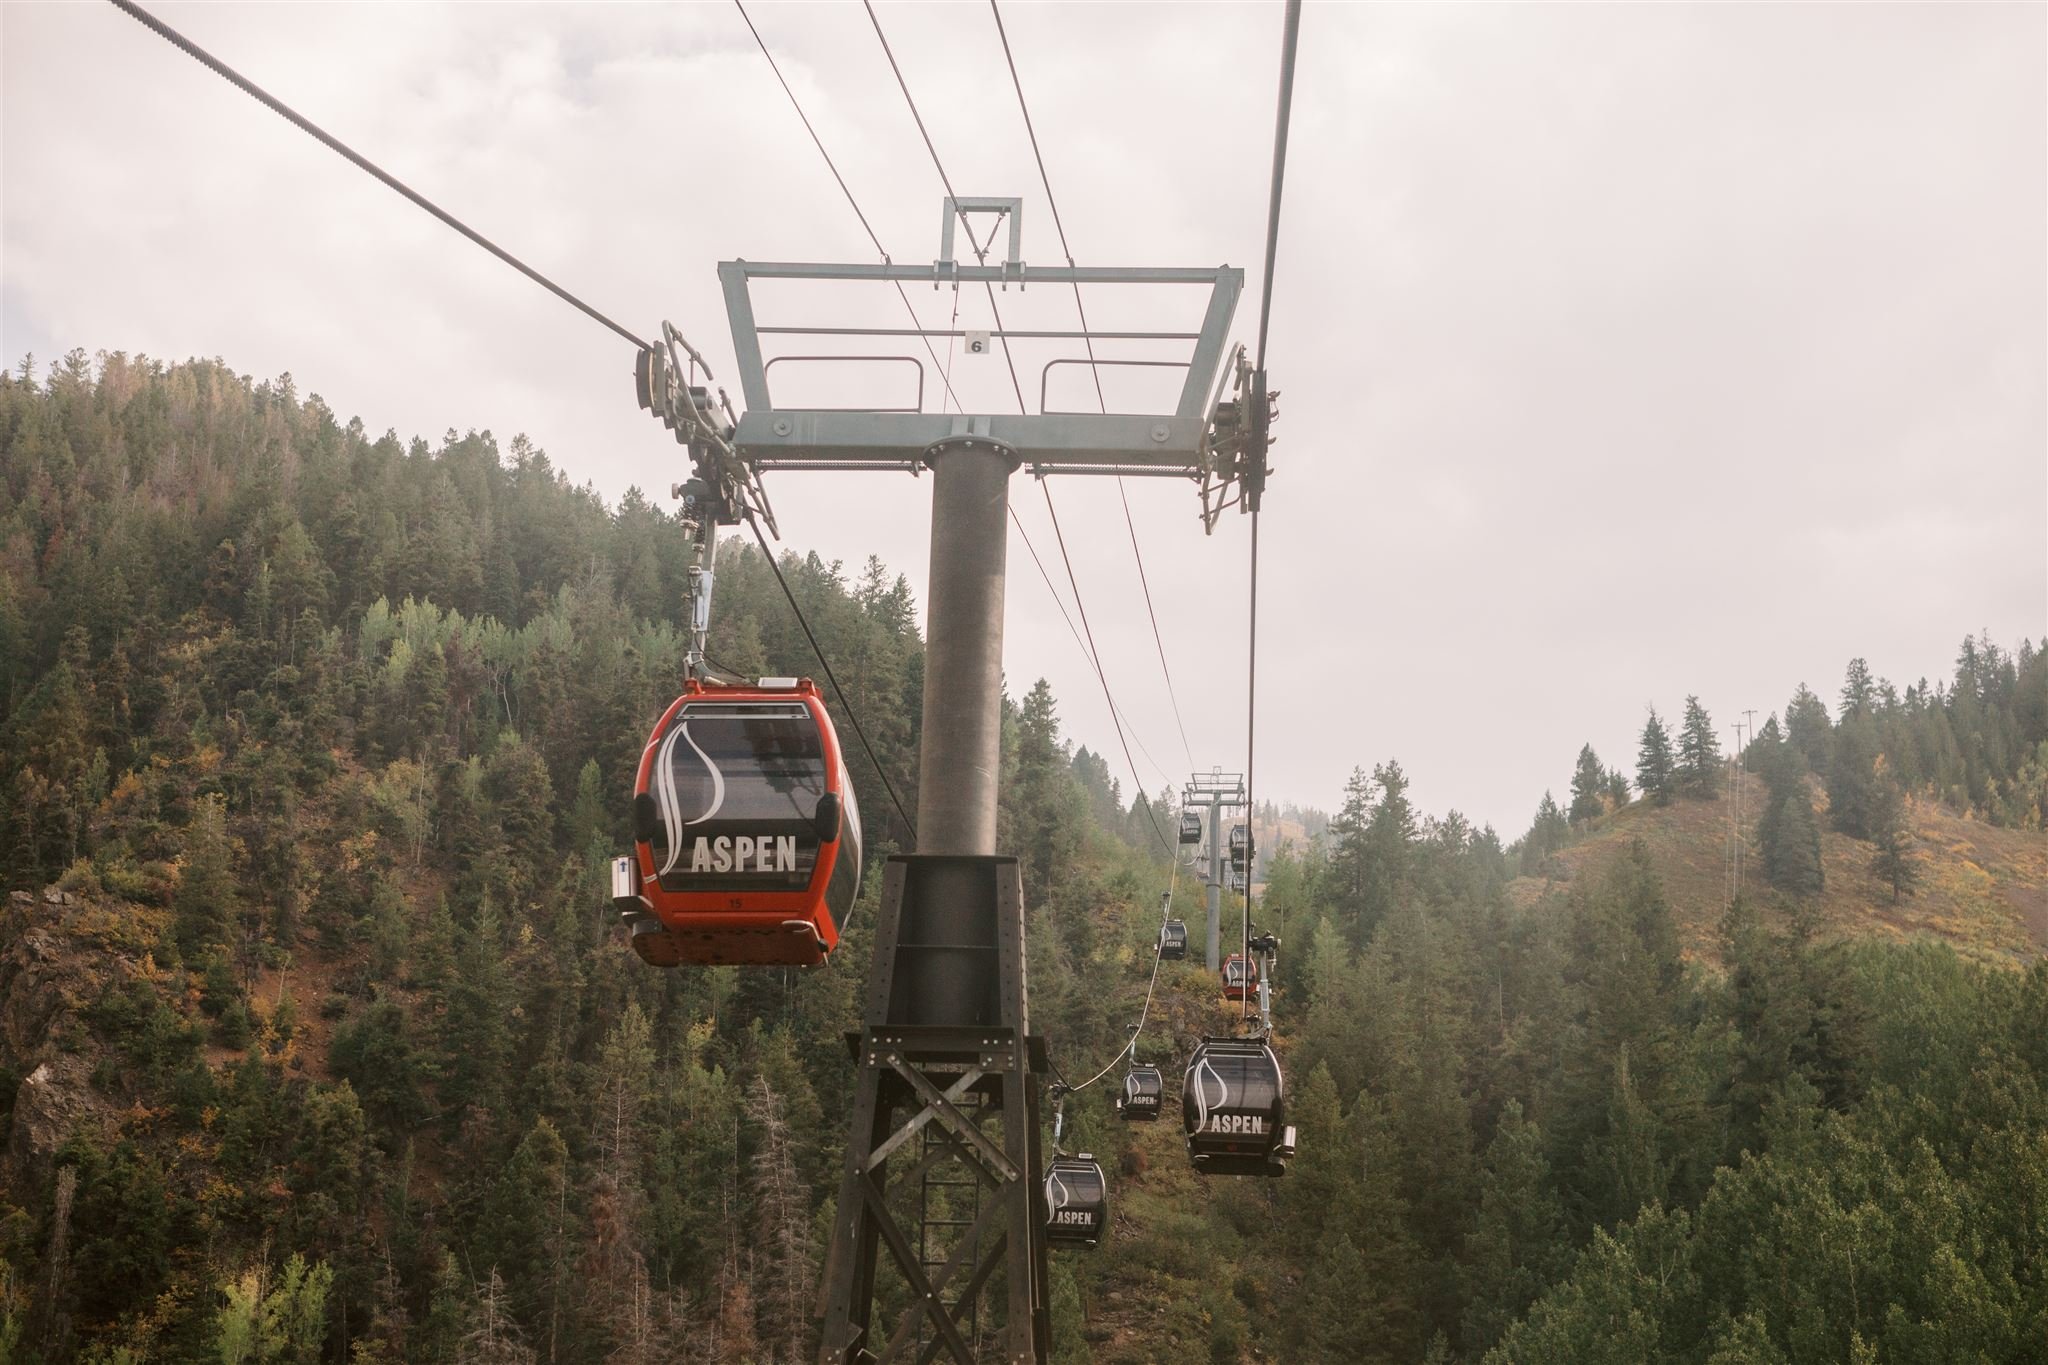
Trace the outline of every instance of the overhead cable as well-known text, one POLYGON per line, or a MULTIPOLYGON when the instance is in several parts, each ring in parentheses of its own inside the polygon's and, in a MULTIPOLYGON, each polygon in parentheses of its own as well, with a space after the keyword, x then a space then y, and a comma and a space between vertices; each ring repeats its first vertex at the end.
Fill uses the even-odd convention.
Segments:
MULTIPOLYGON (((862 2, 935 169, 979 259, 986 261, 986 251, 977 242, 954 188, 876 14, 872 0, 862 2)), ((1124 733, 1124 727, 1107 684, 1099 654, 1096 650, 1070 559, 1054 512, 1054 527, 1085 632, 1092 663, 1108 701, 1117 733, 1140 797, 1145 801, 1148 818, 1161 842, 1172 852, 1173 846, 1160 829, 1124 733)), ((1027 409, 992 285, 984 281, 992 314, 1001 340, 1020 414, 1027 409)), ((1041 481, 1049 512, 1053 510, 1050 492, 1041 481)))
POLYGON ((916 826, 874 750, 854 708, 848 700, 783 572, 753 512, 748 509, 747 520, 758 544, 842 709, 851 723, 863 749, 881 781, 899 817, 915 843, 916 826))
POLYGON ((1276 115, 1262 292, 1255 368, 1262 371, 1265 367, 1286 157, 1289 137, 1291 106, 1301 6, 1300 0, 1288 0, 1285 14, 1279 91, 1276 115))
MULTIPOLYGON (((741 0, 733 0, 764 57, 842 193, 884 263, 889 263, 891 259, 798 99, 741 0)), ((950 382, 950 362, 942 366, 928 336, 922 336, 923 343, 936 368, 940 369, 947 396, 959 407, 950 382)), ((895 289, 918 331, 923 332, 923 324, 901 281, 895 281, 895 289)))
POLYGON ((1097 676, 1110 707, 1114 726, 1134 781, 1138 785, 1137 798, 1144 801, 1148 819, 1156 836, 1172 858, 1177 856, 1177 845, 1166 837, 1157 820, 1149 794, 1145 791, 1110 690, 1088 618, 1047 482, 1042 478, 1039 482, 1053 527, 1097 676))
MULTIPOLYGON (((1284 24, 1279 94, 1276 118, 1256 372, 1263 381, 1274 275, 1300 13, 1300 0, 1288 0, 1284 24)), ((1257 848, 1256 832, 1257 815, 1254 792, 1256 706, 1259 506, 1254 500, 1251 511, 1248 586, 1247 717, 1246 805, 1248 842, 1242 922, 1244 963, 1250 965, 1250 925, 1253 906, 1257 848)), ((1256 386, 1257 396, 1263 402, 1264 382, 1256 386)), ((1247 992, 1245 1018, 1251 1015, 1250 996, 1247 992)))
MULTIPOLYGON (((1012 523, 1030 556, 1083 657, 1093 663, 1093 657, 1062 597, 1056 587, 1022 521, 1013 506, 1007 507, 1012 523)), ((1153 767, 1170 786, 1174 779, 1149 751, 1134 727, 1129 727, 1132 737, 1153 767)), ((1123 712, 1112 700, 1111 704, 1114 714, 1121 717, 1123 712)))
POLYGON ((110 0, 113 5, 268 108, 515 269, 642 350, 648 350, 650 345, 630 330, 515 257, 283 103, 131 0, 110 0))
MULTIPOLYGON (((973 232, 913 97, 880 23, 871 0, 862 1, 899 88, 905 99, 923 141, 962 226, 966 229, 970 246, 974 247, 979 262, 985 264, 987 249, 975 243, 973 232)), ((1020 414, 1028 411, 992 284, 983 281, 998 337, 1001 343, 1020 414)))
MULTIPOLYGON (((997 0, 990 0, 990 6, 1058 238, 1063 256, 1072 269, 1076 264, 1064 227, 1022 86, 997 0)), ((1176 722, 1190 768, 1195 765, 1167 661, 1123 476, 1119 471, 1116 481, 1155 644, 1176 722)), ((1100 411, 1107 414, 1106 399, 1078 278, 1071 283, 1100 411)))
MULTIPOLYGON (((1082 1091, 1094 1085, 1128 1055, 1135 1064, 1137 1058, 1136 1047, 1148 1019, 1150 1006, 1154 997, 1161 958, 1159 938, 1155 937, 1154 960, 1145 998, 1137 1024, 1130 1029, 1130 1036, 1123 1047, 1096 1073, 1078 1086, 1069 1084, 1067 1088, 1070 1093, 1082 1091)), ((1162 922, 1170 917, 1180 864, 1177 854, 1172 860, 1169 886, 1162 912, 1162 922)), ((1066 1083, 1062 1073, 1062 1084, 1066 1083)))

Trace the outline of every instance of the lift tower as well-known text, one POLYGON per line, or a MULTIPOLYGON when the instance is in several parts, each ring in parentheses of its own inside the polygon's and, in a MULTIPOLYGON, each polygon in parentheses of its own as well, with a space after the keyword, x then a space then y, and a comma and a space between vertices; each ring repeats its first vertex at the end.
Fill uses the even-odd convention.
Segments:
MULTIPOLYGON (((1245 808, 1247 797, 1243 774, 1214 771, 1192 774, 1182 793, 1183 810, 1206 808, 1208 867, 1203 877, 1207 908, 1206 942, 1207 967, 1212 973, 1220 970, 1220 908, 1228 858, 1225 846, 1224 812, 1245 808)), ((1248 878, 1251 868, 1248 858, 1246 871, 1248 878)))
POLYGON ((932 522, 916 853, 888 861, 861 1030, 847 1038, 859 1074, 821 1294, 821 1365, 940 1359, 971 1365, 982 1290, 1002 1272, 1002 1359, 1010 1365, 1042 1365, 1049 1339, 1037 1086, 1046 1069, 1043 1040, 1029 1030, 1021 879, 1015 859, 996 854, 1007 491, 1012 472, 1182 477, 1199 482, 1205 526, 1263 484, 1270 404, 1240 349, 1220 364, 1243 277, 1240 269, 1029 267, 1022 261, 1020 198, 946 198, 939 257, 932 265, 723 262, 719 268, 745 411, 736 417, 702 361, 671 326, 641 364, 641 398, 690 448, 696 475, 686 490, 712 525, 767 515, 759 475, 782 470, 932 471, 932 522), (756 319, 754 285, 784 301, 803 282, 986 289, 1107 285, 1207 289, 1197 332, 1009 331, 764 324, 756 319), (1088 346, 1088 356, 1056 356, 1042 371, 1038 411, 1012 415, 927 411, 925 364, 911 355, 791 355, 783 337, 831 337, 842 347, 853 337, 961 340, 969 352, 1018 339, 1088 346), (917 368, 919 401, 911 408, 778 406, 769 381, 777 364, 876 360, 917 368), (1048 411, 1045 384, 1060 365, 1171 365, 1184 371, 1173 410, 1154 414, 1048 411), (954 253, 955 227, 992 214, 1009 231, 1005 259, 963 264, 954 253), (1185 344, 1183 361, 1108 359, 1094 353, 1102 341, 1185 344), (907 1305, 894 1322, 877 1320, 877 1272, 897 1276, 907 1305), (967 1178, 938 1179, 948 1166, 967 1178))

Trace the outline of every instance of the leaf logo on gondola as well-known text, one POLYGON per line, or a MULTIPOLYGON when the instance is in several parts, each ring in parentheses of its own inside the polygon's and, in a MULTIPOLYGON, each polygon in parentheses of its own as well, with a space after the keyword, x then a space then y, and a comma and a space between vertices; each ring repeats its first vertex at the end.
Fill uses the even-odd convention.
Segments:
POLYGON ((1226 1107, 1230 1099, 1228 1085, 1214 1069, 1206 1056, 1197 1065, 1194 1078, 1194 1089, 1198 1115, 1195 1132, 1207 1131, 1211 1112, 1226 1107), (1211 1102, 1206 1083, 1212 1081, 1216 1087, 1216 1098, 1211 1102))
POLYGON ((725 796, 725 782, 721 771, 688 733, 688 723, 686 719, 672 729, 658 752, 655 767, 656 786, 669 847, 668 858, 656 876, 665 876, 675 867, 684 845, 683 828, 710 820, 722 806, 725 796), (704 765, 712 782, 711 800, 701 815, 689 820, 682 819, 673 766, 674 749, 679 740, 686 742, 704 765))
POLYGON ((1050 1207, 1055 1212, 1066 1207, 1070 1200, 1070 1192, 1056 1171, 1050 1171, 1047 1176, 1046 1185, 1047 1200, 1050 1207))

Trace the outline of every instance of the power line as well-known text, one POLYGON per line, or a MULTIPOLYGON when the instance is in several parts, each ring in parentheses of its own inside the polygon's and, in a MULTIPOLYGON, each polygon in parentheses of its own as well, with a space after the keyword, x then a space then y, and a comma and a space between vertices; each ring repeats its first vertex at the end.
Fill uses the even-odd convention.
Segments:
POLYGON ((749 508, 747 520, 757 542, 835 695, 853 727, 863 749, 881 781, 899 817, 915 843, 916 827, 861 725, 857 712, 848 700, 760 527, 758 519, 749 508))
POLYGON ((650 349, 649 344, 625 327, 515 257, 283 103, 189 39, 130 0, 110 0, 113 5, 280 116, 532 280, 642 350, 650 349))
MULTIPOLYGON (((1063 254, 1070 268, 1076 264, 1064 227, 1014 59, 997 0, 990 0, 990 6, 999 34, 1006 61, 1063 254)), ((1190 768, 1195 765, 1166 657, 1123 477, 1119 472, 1116 480, 1150 623, 1176 723, 1190 768)), ((1100 410, 1106 414, 1106 401, 1079 282, 1074 280, 1072 287, 1100 410)))
MULTIPOLYGON (((734 0, 735 4, 777 80, 871 242, 885 264, 891 259, 822 141, 747 11, 742 0, 734 0)), ((950 362, 942 366, 928 336, 922 336, 922 341, 936 368, 940 369, 947 396, 959 407, 950 382, 950 362)), ((901 281, 896 281, 895 289, 917 329, 923 332, 923 324, 901 281)))

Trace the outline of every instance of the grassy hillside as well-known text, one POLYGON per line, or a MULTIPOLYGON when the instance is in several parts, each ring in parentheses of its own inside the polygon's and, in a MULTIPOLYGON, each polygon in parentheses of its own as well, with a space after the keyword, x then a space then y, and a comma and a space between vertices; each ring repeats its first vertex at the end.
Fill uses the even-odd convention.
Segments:
MULTIPOLYGON (((2027 962, 2048 952, 2048 836, 2038 831, 2004 828, 1962 815, 1930 800, 1908 802, 1918 885, 1894 903, 1890 888, 1874 873, 1872 845, 1824 828, 1820 838, 1826 885, 1816 904, 1823 925, 1842 934, 1902 939, 1925 933, 1950 943, 1964 956, 1984 961, 2027 962)), ((1727 901, 1728 802, 1679 800, 1662 807, 1641 800, 1593 821, 1579 841, 1554 854, 1543 875, 1517 877, 1507 889, 1517 906, 1533 906, 1573 883, 1599 877, 1636 840, 1646 849, 1664 885, 1689 953, 1718 961, 1720 925, 1727 901)), ((1791 901, 1764 882, 1755 820, 1745 819, 1744 895, 1761 905, 1789 908, 1791 901)), ((1809 779, 1815 803, 1824 813, 1826 798, 1819 781, 1809 779)), ((1748 804, 1761 808, 1763 789, 1758 781, 1748 804)))

